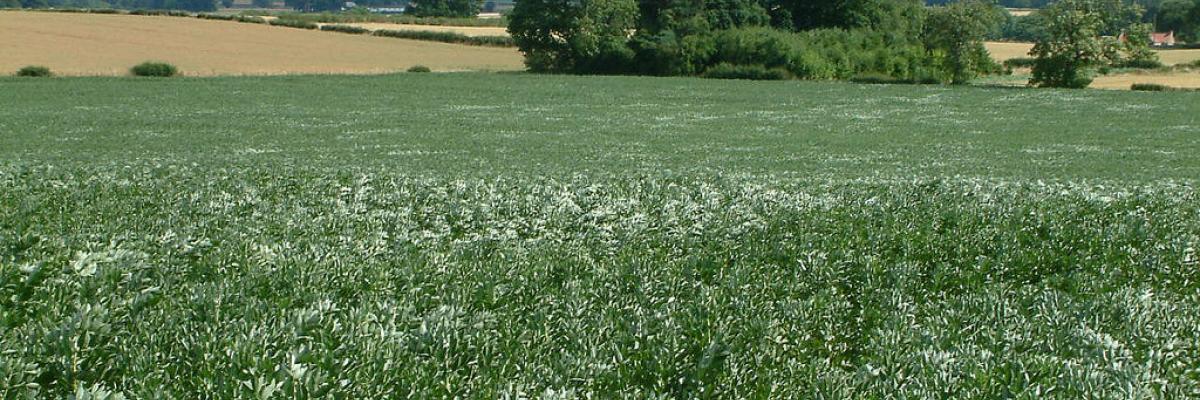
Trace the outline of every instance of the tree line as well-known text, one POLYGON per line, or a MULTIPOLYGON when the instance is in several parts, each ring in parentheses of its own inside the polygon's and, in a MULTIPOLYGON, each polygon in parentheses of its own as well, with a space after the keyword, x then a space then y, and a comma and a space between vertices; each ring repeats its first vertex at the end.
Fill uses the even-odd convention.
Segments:
MULTIPOLYGON (((509 30, 532 71, 589 74, 700 75, 787 77, 803 79, 853 79, 861 75, 899 82, 967 83, 981 75, 1000 71, 982 43, 1004 20, 1003 9, 986 0, 964 0, 930 8, 918 0, 521 0, 509 15, 509 30)), ((1078 87, 1090 82, 1089 71, 1102 65, 1137 60, 1157 61, 1146 40, 1101 41, 1105 33, 1129 31, 1134 39, 1148 36, 1148 26, 1140 23, 1141 8, 1118 0, 1060 0, 1043 11, 1045 35, 1035 48, 1034 86, 1078 87)))

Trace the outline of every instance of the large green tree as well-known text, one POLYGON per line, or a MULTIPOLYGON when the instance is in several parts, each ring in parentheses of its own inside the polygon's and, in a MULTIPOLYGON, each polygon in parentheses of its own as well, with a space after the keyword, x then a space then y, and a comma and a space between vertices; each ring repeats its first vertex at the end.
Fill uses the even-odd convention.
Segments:
POLYGON ((1191 42, 1200 39, 1200 5, 1200 1, 1194 0, 1166 0, 1159 7, 1154 15, 1156 29, 1160 31, 1174 31, 1179 39, 1191 42))
POLYGON ((1084 88, 1091 84, 1093 69, 1104 63, 1104 46, 1099 37, 1104 21, 1096 3, 1089 0, 1061 0, 1045 10, 1047 37, 1037 43, 1030 53, 1036 60, 1033 67, 1031 85, 1046 87, 1084 88))
POLYGON ((1001 11, 994 4, 978 0, 967 0, 940 7, 932 7, 926 22, 924 37, 926 45, 939 61, 940 66, 953 84, 964 84, 975 78, 994 64, 983 43, 987 34, 996 28, 1002 18, 1001 11))
POLYGON ((517 2, 509 17, 508 30, 525 56, 527 65, 531 70, 541 72, 621 72, 630 66, 633 56, 632 50, 627 45, 629 34, 635 27, 638 11, 634 0, 523 0, 517 2))

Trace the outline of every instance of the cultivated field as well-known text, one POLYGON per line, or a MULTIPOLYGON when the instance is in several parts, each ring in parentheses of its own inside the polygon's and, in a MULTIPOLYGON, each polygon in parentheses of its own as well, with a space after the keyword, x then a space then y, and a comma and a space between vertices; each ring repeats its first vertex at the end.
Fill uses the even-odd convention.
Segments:
MULTIPOLYGON (((1033 44, 1029 43, 1011 42, 987 42, 985 45, 992 57, 998 61, 1002 61, 1014 58, 1025 57, 1029 57, 1028 53, 1033 48, 1033 44)), ((1156 50, 1161 61, 1167 65, 1172 65, 1192 62, 1200 59, 1200 49, 1171 49, 1167 50, 1156 50)))
POLYGON ((1154 83, 1176 88, 1200 89, 1200 71, 1191 71, 1187 72, 1170 72, 1166 73, 1152 72, 1138 72, 1097 76, 1090 87, 1101 89, 1129 89, 1133 83, 1154 83))
MULTIPOLYGON (((1098 76, 1090 87, 1101 89, 1129 89, 1133 83, 1154 83, 1179 88, 1200 88, 1200 71, 1176 71, 1172 72, 1144 72, 1120 73, 1098 76)), ((999 61, 1022 57, 1029 57, 1028 53, 1034 45, 1027 43, 987 42, 986 46, 992 57, 999 61)), ((1167 65, 1172 65, 1192 62, 1200 59, 1200 49, 1185 49, 1181 50, 1157 50, 1160 60, 1167 65)))
POLYGON ((148 80, 129 78, 0 80, 0 398, 54 398, 77 392, 119 391, 134 398, 959 398, 963 399, 1194 398, 1200 395, 1200 201, 1195 186, 1200 175, 1200 98, 1196 94, 726 81, 692 79, 464 74, 403 74, 387 76, 267 77, 148 80))
POLYGON ((0 12, 0 71, 7 75, 26 65, 45 65, 62 75, 127 75, 129 67, 146 60, 164 60, 178 65, 185 75, 259 75, 317 73, 382 73, 403 70, 414 65, 425 65, 435 70, 521 70, 523 66, 521 55, 515 49, 478 47, 312 31, 224 21, 213 21, 188 18, 30 12, 0 12))

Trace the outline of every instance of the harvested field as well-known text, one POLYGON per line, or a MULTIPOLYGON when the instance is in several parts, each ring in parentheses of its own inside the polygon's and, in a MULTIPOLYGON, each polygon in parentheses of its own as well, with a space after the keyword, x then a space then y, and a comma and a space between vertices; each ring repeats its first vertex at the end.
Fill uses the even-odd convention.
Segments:
POLYGON ((1117 74, 1097 77, 1091 85, 1092 88, 1109 89, 1129 89, 1132 84, 1137 83, 1148 83, 1159 84, 1177 88, 1181 88, 1200 89, 1200 71, 1189 71, 1187 72, 1153 73, 1141 73, 1117 74))
POLYGON ((1015 58, 1026 57, 1034 45, 1030 43, 1010 42, 986 42, 985 46, 993 58, 999 62, 1015 58))
POLYGON ((425 65, 436 71, 465 70, 519 70, 523 68, 521 54, 514 49, 491 48, 282 28, 263 25, 169 17, 21 12, 0 12, 0 74, 8 74, 25 65, 46 65, 59 75, 124 75, 131 66, 146 60, 164 60, 175 64, 188 76, 353 73, 384 73, 402 71, 414 65, 425 65))
MULTIPOLYGON (((1023 57, 1029 57, 1028 53, 1033 47, 1033 43, 1009 42, 987 42, 985 45, 992 57, 998 61, 1002 61, 1014 58, 1023 57)), ((1196 60, 1200 60, 1200 49, 1170 49, 1168 50, 1156 50, 1162 62, 1167 65, 1173 65, 1191 62, 1196 60)))
POLYGON ((1189 63, 1200 59, 1200 49, 1172 49, 1170 50, 1159 50, 1158 52, 1160 59, 1164 64, 1171 65, 1189 63))

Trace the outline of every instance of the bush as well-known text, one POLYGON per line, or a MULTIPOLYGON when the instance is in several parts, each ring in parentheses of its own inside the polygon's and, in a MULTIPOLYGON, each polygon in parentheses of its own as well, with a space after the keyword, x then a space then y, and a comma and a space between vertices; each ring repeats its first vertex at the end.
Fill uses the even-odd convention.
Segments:
POLYGON ((245 23, 266 24, 267 20, 263 18, 255 16, 237 16, 236 21, 240 23, 245 23))
POLYGON ((1135 83, 1131 85, 1131 90, 1136 91, 1170 91, 1174 89, 1170 87, 1165 85, 1149 83, 1135 83))
POLYGON ((189 17, 193 15, 185 11, 163 10, 148 10, 140 9, 136 10, 129 11, 128 15, 151 16, 162 16, 185 17, 189 17))
POLYGON ((354 26, 344 25, 324 25, 320 27, 320 30, 325 31, 329 31, 346 33, 353 34, 365 34, 371 32, 367 29, 363 28, 354 26))
POLYGON ((238 19, 238 17, 233 15, 211 14, 197 14, 196 18, 212 20, 216 20, 231 21, 238 19))
POLYGON ((1005 67, 1013 69, 1020 68, 1031 68, 1036 64, 1036 59, 1031 57, 1019 57, 1006 60, 1001 64, 1005 67))
POLYGON ((455 32, 413 31, 405 30, 378 30, 373 32, 374 36, 419 40, 431 41, 482 46, 505 47, 514 47, 515 43, 511 37, 503 36, 476 36, 474 37, 455 32))
POLYGON ((49 77, 53 75, 51 71, 48 67, 42 66, 26 66, 17 71, 17 76, 24 77, 49 77))
POLYGON ((268 22, 271 26, 280 26, 303 29, 310 29, 310 30, 318 28, 318 24, 306 21, 295 20, 287 19, 275 19, 268 22))
POLYGON ((165 62, 150 62, 148 61, 131 68, 131 72, 134 76, 151 77, 172 77, 178 75, 179 73, 178 69, 173 65, 165 62))
POLYGON ((427 73, 431 72, 431 68, 421 65, 417 65, 408 69, 407 72, 414 73, 427 73))
POLYGON ((849 80, 854 83, 871 84, 894 84, 913 83, 910 81, 902 80, 886 74, 877 72, 867 72, 854 75, 849 80))
POLYGON ((721 79, 762 80, 786 80, 791 78, 791 74, 787 71, 780 68, 768 68, 761 65, 738 65, 726 63, 721 63, 706 70, 701 76, 705 78, 721 79))
POLYGON ((1157 69, 1166 67, 1163 63, 1156 59, 1133 59, 1129 60, 1126 60, 1116 64, 1115 67, 1122 68, 1145 69, 1157 69))

